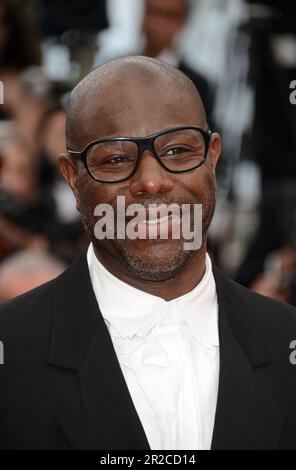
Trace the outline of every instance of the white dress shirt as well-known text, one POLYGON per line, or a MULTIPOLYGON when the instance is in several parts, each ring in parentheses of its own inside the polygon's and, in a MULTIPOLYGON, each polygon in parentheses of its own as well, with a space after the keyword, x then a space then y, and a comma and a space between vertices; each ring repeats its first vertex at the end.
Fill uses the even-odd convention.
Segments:
POLYGON ((206 270, 201 282, 191 291, 175 299, 168 301, 135 288, 120 280, 109 272, 96 257, 92 245, 89 246, 87 257, 93 289, 100 309, 109 331, 130 394, 152 450, 205 450, 211 447, 218 391, 219 368, 218 308, 215 281, 213 275, 210 257, 206 254, 206 270))

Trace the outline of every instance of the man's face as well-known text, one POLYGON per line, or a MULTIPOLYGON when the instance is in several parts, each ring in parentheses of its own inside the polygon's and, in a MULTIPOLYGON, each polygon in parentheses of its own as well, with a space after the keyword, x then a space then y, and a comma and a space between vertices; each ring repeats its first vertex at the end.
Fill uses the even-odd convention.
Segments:
POLYGON ((143 24, 143 28, 146 38, 147 46, 158 53, 172 46, 172 42, 177 32, 183 27, 185 20, 187 8, 187 0, 146 0, 145 5, 145 14, 143 24))
MULTIPOLYGON (((220 142, 218 134, 213 134, 206 163, 191 172, 177 174, 168 172, 160 166, 152 153, 146 149, 142 154, 140 164, 135 174, 127 181, 115 183, 103 183, 93 180, 86 171, 82 164, 79 164, 78 174, 70 181, 76 196, 78 209, 81 213, 85 227, 94 245, 100 259, 117 263, 131 275, 146 280, 164 280, 172 277, 183 268, 192 256, 197 254, 193 251, 184 251, 182 239, 149 239, 97 240, 94 235, 95 216, 94 209, 99 203, 108 203, 114 208, 115 216, 117 196, 124 196, 126 206, 133 203, 148 204, 186 204, 203 204, 203 232, 204 238, 213 214, 215 203, 215 184, 214 169, 220 152, 220 142)), ((80 148, 82 149, 87 143, 97 138, 120 136, 138 137, 147 136, 157 132, 181 126, 194 126, 205 127, 197 107, 193 103, 192 96, 167 88, 164 83, 153 87, 135 84, 123 89, 114 89, 113 95, 109 93, 104 103, 99 99, 100 113, 95 99, 90 105, 87 115, 81 117, 85 123, 81 132, 80 148)))

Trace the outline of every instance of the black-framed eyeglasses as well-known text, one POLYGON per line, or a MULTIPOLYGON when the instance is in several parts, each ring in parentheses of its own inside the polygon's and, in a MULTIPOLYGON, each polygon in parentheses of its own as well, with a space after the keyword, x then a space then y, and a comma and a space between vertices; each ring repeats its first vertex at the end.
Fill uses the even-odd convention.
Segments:
POLYGON ((145 137, 113 137, 94 140, 87 144, 82 151, 76 151, 68 149, 69 155, 73 158, 81 160, 90 176, 96 181, 104 183, 116 183, 124 181, 130 178, 136 171, 140 161, 140 157, 145 150, 149 150, 154 156, 160 165, 168 171, 174 173, 183 173, 199 168, 205 161, 207 157, 212 130, 205 130, 195 126, 183 126, 159 132, 145 137))

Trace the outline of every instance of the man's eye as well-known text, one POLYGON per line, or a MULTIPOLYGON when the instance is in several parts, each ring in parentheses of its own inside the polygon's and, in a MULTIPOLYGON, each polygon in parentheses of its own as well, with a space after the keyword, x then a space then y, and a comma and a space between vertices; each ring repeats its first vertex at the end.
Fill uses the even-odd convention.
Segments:
POLYGON ((123 156, 119 155, 117 156, 113 156, 113 157, 109 159, 104 161, 103 163, 106 164, 118 165, 123 164, 131 163, 135 160, 127 156, 123 156))
POLYGON ((180 154, 184 154, 185 153, 190 152, 190 149, 184 147, 178 146, 180 147, 174 147, 164 152, 163 156, 175 156, 180 154))

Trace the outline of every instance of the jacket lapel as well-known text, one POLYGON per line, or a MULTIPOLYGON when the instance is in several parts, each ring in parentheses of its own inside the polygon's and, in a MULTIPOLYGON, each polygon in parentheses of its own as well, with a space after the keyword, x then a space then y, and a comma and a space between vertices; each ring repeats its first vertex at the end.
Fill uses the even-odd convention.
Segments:
POLYGON ((71 444, 76 449, 119 449, 149 449, 149 444, 130 395, 108 331, 100 311, 91 286, 85 252, 60 277, 56 284, 56 290, 51 342, 49 352, 48 363, 64 369, 76 370, 79 377, 79 385, 81 393, 81 407, 77 409, 63 410, 54 410, 54 418, 71 444))
POLYGON ((219 308, 220 365, 220 375, 218 397, 212 444, 212 449, 277 449, 286 411, 273 408, 264 408, 260 402, 256 389, 255 374, 268 374, 268 369, 271 365, 270 355, 252 320, 250 311, 245 311, 244 299, 240 297, 239 286, 225 278, 218 270, 214 268, 214 274, 216 282, 219 308))

